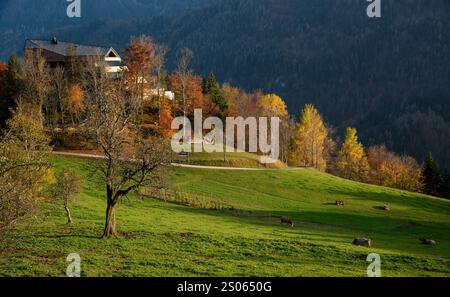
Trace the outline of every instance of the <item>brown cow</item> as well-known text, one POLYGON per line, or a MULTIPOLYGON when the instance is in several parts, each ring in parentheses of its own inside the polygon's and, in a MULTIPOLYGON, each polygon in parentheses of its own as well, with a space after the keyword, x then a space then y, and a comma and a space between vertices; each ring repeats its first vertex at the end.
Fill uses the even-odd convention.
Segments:
POLYGON ((287 217, 281 217, 280 220, 281 220, 281 224, 286 224, 292 226, 290 227, 294 227, 294 223, 293 223, 292 219, 291 219, 287 217))
POLYGON ((371 239, 365 238, 357 238, 353 240, 353 245, 360 246, 368 247, 371 248, 371 239))

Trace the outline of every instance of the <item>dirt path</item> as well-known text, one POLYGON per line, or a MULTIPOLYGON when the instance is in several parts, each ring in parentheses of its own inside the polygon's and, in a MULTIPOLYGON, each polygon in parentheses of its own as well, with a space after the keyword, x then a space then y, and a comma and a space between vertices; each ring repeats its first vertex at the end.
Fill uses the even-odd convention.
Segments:
MULTIPOLYGON (((254 171, 275 170, 280 170, 278 169, 253 168, 226 167, 210 166, 191 165, 178 163, 171 163, 171 165, 175 167, 189 168, 198 169, 219 170, 223 170, 246 171, 254 171)), ((66 156, 79 157, 83 158, 100 159, 106 159, 106 157, 101 155, 88 153, 66 152, 53 151, 49 153, 53 155, 66 156)), ((301 170, 304 168, 290 167, 286 170, 301 170)))

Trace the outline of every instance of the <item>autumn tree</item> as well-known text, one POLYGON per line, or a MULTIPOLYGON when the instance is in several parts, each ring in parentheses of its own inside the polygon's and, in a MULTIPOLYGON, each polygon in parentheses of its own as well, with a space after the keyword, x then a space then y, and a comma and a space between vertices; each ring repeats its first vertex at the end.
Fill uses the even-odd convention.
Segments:
MULTIPOLYGON (((210 96, 204 96, 204 110, 212 111, 212 114, 218 114, 223 116, 232 117, 242 117, 245 119, 249 117, 258 117, 259 113, 259 109, 258 104, 262 95, 261 93, 253 94, 248 93, 238 88, 225 83, 221 88, 221 92, 225 99, 227 103, 227 107, 226 112, 221 113, 219 108, 211 101, 210 96)), ((245 133, 245 150, 249 150, 250 140, 249 142, 250 133, 245 133)), ((234 127, 235 142, 238 138, 238 132, 237 127, 234 127)))
POLYGON ((67 167, 64 167, 56 177, 56 181, 52 188, 51 194, 56 198, 62 199, 65 211, 67 216, 68 224, 72 224, 73 220, 71 212, 69 206, 70 202, 81 192, 82 181, 81 177, 78 172, 74 170, 67 167))
POLYGON ((66 99, 66 105, 67 105, 66 109, 69 114, 71 118, 72 123, 75 127, 75 123, 79 121, 81 113, 85 110, 85 106, 84 99, 85 95, 84 91, 80 85, 76 84, 71 86, 68 90, 68 91, 66 99))
POLYGON ((386 186, 405 190, 409 191, 418 192, 422 188, 421 173, 421 169, 419 165, 415 159, 410 156, 404 155, 396 158, 397 167, 395 176, 396 178, 391 180, 391 183, 386 183, 386 186))
POLYGON ((385 177, 384 176, 382 170, 386 162, 390 162, 394 158, 393 153, 388 151, 384 145, 376 145, 378 146, 373 146, 368 149, 367 154, 368 161, 370 169, 370 182, 379 185, 383 185, 385 177))
POLYGON ((194 114, 194 110, 198 108, 203 109, 205 106, 205 99, 202 90, 202 78, 198 76, 192 75, 188 78, 186 84, 183 83, 179 75, 175 73, 169 76, 169 81, 170 89, 175 93, 176 103, 180 102, 182 103, 177 105, 176 113, 184 115, 185 110, 184 109, 186 104, 186 116, 191 118, 194 114), (185 100, 183 100, 183 91, 185 100))
POLYGON ((259 104, 261 101, 261 97, 265 96, 259 91, 252 93, 248 93, 239 88, 230 86, 229 84, 225 83, 222 87, 222 94, 226 99, 228 107, 227 110, 227 115, 236 117, 241 116, 247 118, 251 116, 256 117, 260 116, 260 109, 259 104))
POLYGON ((126 66, 126 73, 127 81, 130 87, 130 90, 136 94, 140 98, 141 108, 145 98, 146 88, 149 83, 154 64, 155 52, 156 48, 152 38, 146 35, 142 35, 138 37, 133 36, 128 46, 124 51, 124 62, 126 66))
POLYGON ((0 76, 3 80, 3 76, 5 72, 6 72, 8 67, 7 68, 7 64, 3 63, 5 62, 0 61, 0 76))
POLYGON ((28 102, 36 102, 42 111, 48 112, 49 108, 45 105, 48 103, 48 96, 51 89, 51 75, 49 67, 45 59, 40 51, 34 51, 30 52, 26 52, 24 59, 25 59, 24 68, 24 86, 23 98, 28 102))
MULTIPOLYGON (((223 95, 226 99, 228 103, 227 114, 227 116, 234 116, 232 117, 242 116, 242 110, 239 110, 239 106, 238 106, 241 99, 241 97, 243 93, 239 88, 231 86, 230 84, 226 83, 224 83, 222 87, 222 93, 223 95)), ((204 80, 203 82, 202 80, 202 90, 203 88, 204 80)))
POLYGON ((170 103, 168 99, 164 96, 161 99, 161 105, 159 127, 159 131, 162 136, 166 138, 171 137, 172 133, 171 127, 173 119, 172 112, 172 108, 170 103))
POLYGON ((322 171, 325 171, 327 167, 327 160, 326 156, 329 133, 323 121, 322 117, 314 106, 310 104, 307 104, 302 111, 300 121, 295 130, 292 143, 291 160, 294 164, 307 167, 312 167, 322 171))
POLYGON ((259 98, 257 105, 259 110, 258 115, 260 117, 264 117, 268 118, 269 123, 268 128, 268 133, 271 134, 272 133, 271 118, 275 117, 280 119, 278 133, 279 137, 280 149, 280 158, 285 159, 286 155, 289 145, 289 139, 288 141, 290 131, 289 130, 288 114, 287 107, 285 103, 282 98, 275 94, 268 94, 259 98))
POLYGON ((36 205, 35 202, 43 185, 48 179, 50 166, 47 162, 47 158, 44 152, 48 149, 47 144, 49 140, 45 134, 41 119, 40 111, 39 107, 28 103, 23 103, 19 102, 18 106, 13 113, 13 117, 8 122, 8 129, 0 140, 0 226, 6 226, 27 215, 33 212, 36 205))
POLYGON ((387 150, 385 146, 376 146, 368 148, 367 157, 370 168, 369 181, 374 184, 412 191, 419 191, 421 188, 421 170, 416 160, 409 156, 403 155, 404 156, 399 156, 394 153, 387 150))
POLYGON ((263 96, 259 99, 258 106, 260 109, 260 115, 264 117, 284 117, 288 115, 287 108, 285 103, 282 99, 282 98, 275 94, 270 94, 263 96))
POLYGON ((145 139, 138 127, 139 102, 128 92, 124 79, 112 80, 108 79, 103 71, 91 65, 88 78, 91 83, 90 87, 86 88, 89 102, 86 129, 91 138, 95 140, 103 153, 106 159, 97 163, 103 174, 106 191, 106 216, 103 237, 107 238, 117 236, 116 223, 116 207, 119 201, 132 192, 144 187, 155 188, 163 186, 160 182, 164 175, 166 166, 170 161, 171 154, 167 142, 158 138, 153 137, 145 139))
POLYGON ((366 181, 368 176, 369 166, 363 145, 359 141, 357 136, 357 132, 355 128, 347 128, 343 144, 339 152, 336 166, 339 174, 343 177, 348 179, 362 181, 366 181))

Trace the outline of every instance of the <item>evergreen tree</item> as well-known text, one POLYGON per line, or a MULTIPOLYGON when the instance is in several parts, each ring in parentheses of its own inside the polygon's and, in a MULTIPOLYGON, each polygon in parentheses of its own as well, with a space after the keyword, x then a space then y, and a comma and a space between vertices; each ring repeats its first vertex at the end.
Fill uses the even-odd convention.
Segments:
POLYGON ((203 89, 203 93, 210 96, 211 100, 222 112, 226 110, 228 107, 228 103, 224 95, 223 94, 219 84, 214 73, 210 73, 209 77, 208 78, 204 78, 202 85, 203 89))
POLYGON ((422 168, 423 190, 422 188, 423 193, 435 196, 439 196, 440 192, 441 178, 441 174, 440 170, 438 166, 434 160, 431 151, 427 156, 424 164, 422 168))
POLYGON ((441 197, 448 199, 450 199, 450 172, 447 172, 447 173, 443 175, 441 183, 440 191, 441 197))

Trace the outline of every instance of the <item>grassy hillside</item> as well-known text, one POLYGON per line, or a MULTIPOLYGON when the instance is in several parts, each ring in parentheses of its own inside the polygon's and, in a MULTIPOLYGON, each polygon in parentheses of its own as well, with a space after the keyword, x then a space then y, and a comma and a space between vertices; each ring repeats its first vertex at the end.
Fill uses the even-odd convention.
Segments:
POLYGON ((369 252, 381 254, 383 276, 450 276, 450 201, 395 190, 355 183, 310 170, 222 171, 177 168, 172 173, 172 181, 176 188, 197 197, 219 201, 222 210, 200 209, 153 200, 141 200, 131 197, 120 205, 118 211, 118 225, 125 238, 114 240, 99 240, 103 225, 105 205, 104 193, 97 180, 89 175, 91 160, 62 157, 51 157, 58 171, 65 163, 79 170, 85 178, 84 190, 73 207, 75 226, 65 226, 65 212, 59 204, 43 202, 38 217, 18 225, 14 238, 0 241, 0 275, 50 275, 63 276, 66 268, 65 257, 74 252, 81 254, 83 275, 88 276, 327 276, 365 276, 367 264, 365 260, 369 252), (367 236, 373 239, 373 249, 352 246, 351 241, 357 236, 367 236), (291 216, 295 222, 295 228, 280 225, 276 216, 291 216), (421 237, 433 238, 439 243, 435 246, 426 246, 419 243, 421 237), (348 203, 344 208, 331 205, 337 199, 343 199, 348 203), (387 201, 393 207, 390 213, 379 209, 387 201))
MULTIPOLYGON (((240 152, 226 153, 226 161, 224 161, 223 153, 211 153, 204 152, 200 153, 192 153, 189 159, 189 164, 194 165, 208 166, 227 167, 255 168, 273 168, 275 169, 288 167, 280 161, 278 161, 272 164, 261 164, 260 160, 260 156, 252 153, 244 152, 240 152)), ((182 161, 187 162, 186 158, 179 160, 182 161)))

